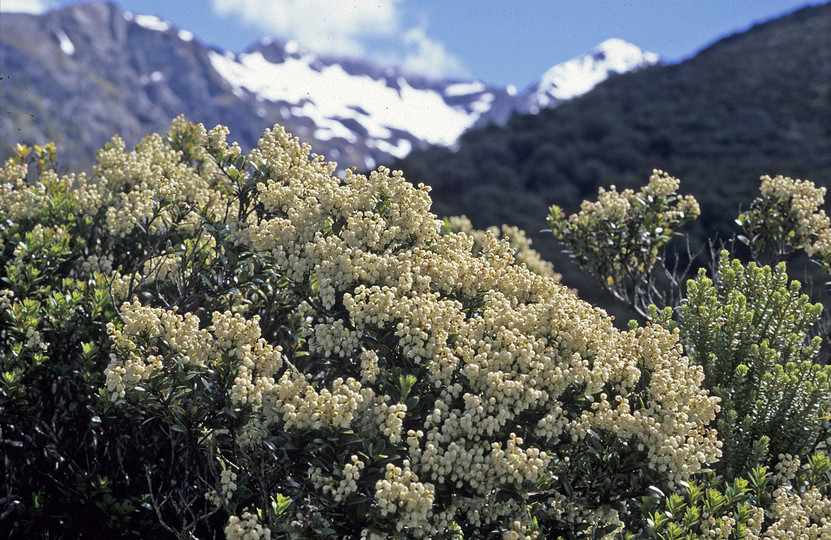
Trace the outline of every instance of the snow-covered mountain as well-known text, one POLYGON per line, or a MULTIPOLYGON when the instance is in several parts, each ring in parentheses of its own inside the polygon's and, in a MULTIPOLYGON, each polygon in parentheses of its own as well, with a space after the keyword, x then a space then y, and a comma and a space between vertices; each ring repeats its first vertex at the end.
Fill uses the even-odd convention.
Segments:
POLYGON ((4 108, 0 121, 0 153, 6 158, 15 142, 34 144, 53 139, 63 149, 64 163, 71 166, 88 165, 97 149, 116 131, 131 145, 144 133, 165 130, 171 118, 183 112, 189 120, 230 126, 233 139, 250 148, 264 129, 279 122, 296 135, 311 142, 316 151, 349 167, 370 168, 431 144, 451 146, 466 129, 490 123, 502 124, 515 112, 532 112, 584 93, 611 74, 636 69, 657 61, 657 57, 621 40, 608 40, 587 54, 554 67, 523 93, 510 88, 497 88, 482 81, 432 79, 373 64, 367 60, 314 54, 292 41, 273 39, 258 43, 239 55, 204 46, 188 31, 151 16, 122 12, 112 3, 90 2, 39 15, 4 13, 0 21, 0 100, 4 108))
POLYGON ((302 117, 310 120, 315 128, 308 135, 315 141, 335 141, 342 146, 365 144, 368 150, 364 165, 370 167, 387 156, 404 157, 415 147, 426 144, 452 145, 462 133, 491 111, 497 99, 505 100, 510 94, 479 81, 457 81, 435 80, 404 73, 394 68, 384 68, 362 60, 334 57, 322 57, 303 50, 293 41, 268 40, 239 55, 212 50, 208 54, 213 68, 226 82, 237 97, 276 104, 282 117, 302 117))
POLYGON ((543 108, 555 105, 562 101, 574 98, 587 92, 612 75, 639 69, 657 63, 659 59, 658 55, 645 51, 632 44, 618 38, 611 38, 604 41, 587 53, 554 66, 544 73, 542 77, 523 94, 528 112, 535 113, 543 108))

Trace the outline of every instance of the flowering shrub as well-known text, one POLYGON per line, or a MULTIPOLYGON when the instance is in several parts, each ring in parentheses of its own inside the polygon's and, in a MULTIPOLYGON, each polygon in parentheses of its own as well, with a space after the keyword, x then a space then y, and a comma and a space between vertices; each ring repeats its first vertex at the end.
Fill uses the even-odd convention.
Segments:
MULTIPOLYGON (((555 280, 546 266, 528 257, 521 235, 507 230, 518 248, 488 232, 474 236, 447 231, 430 211, 429 187, 409 185, 399 173, 382 169, 365 175, 332 176, 335 168, 276 126, 248 156, 226 141, 227 129, 206 130, 177 118, 167 136, 151 135, 130 152, 117 137, 101 152, 93 176, 59 177, 47 169, 31 184, 25 157, 12 158, 2 171, 3 304, 3 439, 28 443, 34 432, 23 420, 53 382, 71 381, 86 398, 58 423, 74 421, 97 469, 111 471, 105 483, 114 495, 93 495, 107 515, 120 520, 97 530, 166 530, 180 537, 223 528, 229 537, 451 537, 602 536, 638 522, 637 500, 655 486, 671 491, 720 457, 720 444, 712 424, 719 400, 701 387, 706 372, 685 357, 677 332, 656 324, 619 332, 604 312, 587 305, 555 280)), ((50 526, 32 524, 83 490, 89 468, 78 464, 40 473, 48 500, 17 497, 2 510, 21 535, 50 526), (67 492, 48 487, 47 480, 76 478, 67 492)), ((35 460, 24 452, 12 454, 5 492, 19 493, 35 460)), ((70 456, 77 451, 55 436, 42 444, 70 456)))
POLYGON ((749 209, 738 217, 737 222, 743 229, 742 242, 750 248, 752 259, 770 262, 782 260, 797 250, 803 249, 825 267, 826 271, 831 272, 831 221, 824 211, 820 208, 824 203, 826 188, 816 187, 813 182, 802 180, 795 180, 780 175, 773 178, 766 176, 761 177, 760 196, 754 200, 749 209))
POLYGON ((492 226, 484 231, 474 229, 469 219, 464 216, 453 216, 445 219, 443 232, 461 232, 473 237, 474 241, 473 249, 474 253, 480 252, 489 234, 497 238, 506 239, 514 250, 515 261, 522 263, 531 270, 541 275, 551 277, 558 281, 563 277, 554 271, 551 263, 541 258, 540 254, 531 247, 532 241, 526 236, 524 231, 515 226, 504 225, 500 227, 492 226))
MULTIPOLYGON (((821 274, 831 274, 831 221, 822 208, 825 202, 826 187, 816 187, 813 182, 778 176, 772 178, 765 176, 761 177, 760 195, 751 204, 747 211, 739 215, 737 222, 743 233, 737 237, 749 249, 751 260, 761 264, 773 264, 783 261, 796 252, 801 250, 822 269, 821 274)), ((815 335, 822 339, 822 350, 819 361, 828 364, 831 358, 831 303, 826 300, 826 308, 815 335)), ((831 279, 825 283, 831 293, 831 279)))
MULTIPOLYGON (((677 276, 669 276, 668 286, 679 289, 668 293, 649 293, 656 287, 649 270, 657 261, 650 231, 636 235, 615 233, 627 224, 647 224, 650 229, 666 217, 666 206, 645 206, 645 196, 601 191, 597 203, 586 202, 579 213, 567 217, 555 206, 549 218, 554 233, 574 255, 580 265, 637 313, 657 324, 680 329, 681 340, 693 363, 705 369, 704 387, 723 400, 716 423, 723 456, 713 467, 714 475, 666 497, 655 510, 653 502, 642 498, 641 511, 649 515, 647 529, 652 538, 696 538, 700 536, 727 538, 816 538, 827 536, 829 497, 828 461, 823 452, 831 441, 831 366, 822 366, 823 344, 829 344, 829 328, 822 326, 823 305, 811 303, 798 281, 789 281, 784 261, 773 268, 756 264, 759 260, 781 261, 801 248, 827 271, 831 272, 824 249, 830 225, 822 207, 826 190, 807 181, 762 177, 761 195, 737 221, 747 235, 738 238, 749 248, 752 261, 746 267, 723 250, 712 280, 703 268, 682 292, 677 276), (644 299, 680 298, 678 305, 642 307, 644 299), (812 470, 792 482, 800 460, 810 460, 812 470), (617 256, 610 254, 616 241, 623 246, 617 256), (778 471, 769 483, 766 468, 778 471), (616 287, 623 275, 628 281, 626 287, 616 287), (677 321, 673 321, 673 307, 677 307, 677 321)), ((673 191, 679 187, 676 180, 670 185, 673 191)), ((647 186, 642 193, 655 190, 647 186)))
POLYGON ((637 192, 628 189, 618 193, 613 185, 609 191, 600 187, 597 201, 584 201, 579 212, 568 216, 557 205, 551 206, 548 222, 555 237, 560 240, 582 270, 595 280, 599 285, 644 318, 648 318, 648 305, 665 300, 655 287, 655 265, 662 259, 665 246, 685 223, 698 217, 700 211, 697 201, 691 196, 678 196, 679 180, 660 170, 654 170, 646 186, 637 192))
MULTIPOLYGON (((441 222, 430 211, 429 188, 382 168, 367 175, 332 176, 336 168, 278 127, 265 132, 258 147, 245 156, 221 125, 209 131, 178 118, 165 136, 151 135, 129 152, 118 136, 100 152, 92 175, 57 175, 55 147, 21 148, 0 170, 0 257, 0 442, 5 450, 0 522, 20 538, 69 530, 92 536, 211 536, 223 530, 228 538, 436 537, 581 538, 644 535, 667 539, 693 535, 783 538, 790 534, 827 535, 829 497, 828 424, 829 369, 816 366, 822 338, 808 339, 820 311, 779 268, 744 265, 722 256, 717 276, 690 281, 679 317, 648 304, 657 297, 652 271, 675 230, 700 212, 694 199, 677 196, 679 181, 657 170, 640 192, 607 190, 569 219, 555 206, 548 221, 584 269, 651 322, 620 332, 607 315, 567 290, 518 229, 475 231, 460 217, 441 222)), ((823 192, 809 183, 778 178, 763 180, 762 196, 740 220, 755 258, 772 249, 778 258, 800 248, 823 265, 829 227, 821 207, 823 192)))

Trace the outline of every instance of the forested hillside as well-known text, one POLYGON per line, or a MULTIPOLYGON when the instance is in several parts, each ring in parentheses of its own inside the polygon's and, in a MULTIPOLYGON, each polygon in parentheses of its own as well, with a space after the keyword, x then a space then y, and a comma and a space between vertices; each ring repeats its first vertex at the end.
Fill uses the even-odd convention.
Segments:
POLYGON ((653 168, 662 168, 681 179, 681 193, 692 193, 701 204, 702 216, 693 226, 696 240, 706 233, 731 231, 739 206, 752 200, 762 174, 782 174, 812 180, 822 187, 831 184, 831 39, 831 4, 804 9, 719 41, 681 64, 655 67, 609 79, 589 94, 533 116, 515 116, 504 129, 493 126, 465 133, 456 151, 440 148, 415 152, 395 165, 411 180, 433 186, 434 211, 441 215, 466 214, 477 227, 508 223, 524 228, 544 256, 555 261, 567 284, 580 283, 549 233, 542 233, 548 206, 556 203, 571 213, 584 198, 594 197, 599 186, 633 187, 645 184, 653 168))

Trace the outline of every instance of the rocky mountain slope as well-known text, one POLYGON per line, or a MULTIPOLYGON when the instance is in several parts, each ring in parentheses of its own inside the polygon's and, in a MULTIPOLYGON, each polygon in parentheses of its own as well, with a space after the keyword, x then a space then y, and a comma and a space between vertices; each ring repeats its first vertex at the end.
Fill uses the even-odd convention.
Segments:
POLYGON ((368 168, 432 144, 450 146, 470 127, 505 123, 513 112, 537 111, 584 93, 611 74, 636 69, 656 62, 658 57, 619 40, 608 40, 586 55, 552 68, 536 83, 521 93, 512 88, 497 88, 478 80, 437 80, 382 67, 360 59, 315 55, 293 42, 275 39, 256 44, 240 55, 203 46, 190 32, 152 16, 123 12, 113 3, 90 2, 39 15, 4 13, 0 21, 0 159, 8 156, 16 142, 35 144, 53 140, 61 147, 62 164, 71 167, 87 166, 93 159, 95 151, 117 131, 131 145, 147 132, 165 130, 171 118, 183 113, 192 121, 229 125, 235 140, 250 148, 264 129, 279 122, 296 135, 312 143, 316 151, 349 166, 368 168))

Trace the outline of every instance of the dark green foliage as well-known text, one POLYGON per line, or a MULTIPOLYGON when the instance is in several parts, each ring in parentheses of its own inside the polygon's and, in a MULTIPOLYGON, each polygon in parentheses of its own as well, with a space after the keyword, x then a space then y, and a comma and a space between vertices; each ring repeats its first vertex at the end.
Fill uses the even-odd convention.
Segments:
MULTIPOLYGON (((194 514, 210 514, 202 497, 176 507, 162 504, 161 516, 152 508, 153 490, 175 478, 186 479, 166 492, 174 499, 193 490, 184 472, 192 469, 195 458, 184 436, 149 418, 114 407, 107 397, 104 370, 109 361, 110 347, 104 328, 117 317, 108 277, 83 265, 87 257, 111 248, 112 239, 106 234, 103 213, 92 217, 79 210, 78 190, 72 189, 71 177, 58 178, 54 171, 54 147, 19 148, 17 160, 39 173, 42 190, 36 213, 16 222, 0 215, 2 288, 24 301, 3 305, 0 297, 0 443, 4 460, 0 509, 0 528, 8 531, 12 538, 54 537, 61 530, 73 538, 132 537, 164 537, 167 529, 160 524, 160 519, 177 526, 190 523, 194 514)), ((143 265, 141 253, 120 251, 125 264, 143 265)), ((140 238, 134 245, 153 245, 153 238, 140 238)))
POLYGON ((70 188, 53 174, 39 147, 32 154, 21 148, 20 157, 45 172, 43 203, 31 219, 14 223, 4 220, 0 228, 4 242, 0 260, 2 285, 24 301, 0 309, 0 442, 4 459, 2 523, 11 530, 12 538, 32 538, 51 531, 70 530, 93 537, 118 531, 125 538, 146 527, 150 513, 146 495, 136 484, 144 484, 135 463, 125 460, 124 449, 138 441, 125 440, 123 428, 132 423, 102 404, 99 390, 104 382, 103 370, 107 362, 107 342, 101 340, 101 327, 115 316, 105 276, 79 272, 78 257, 97 235, 95 220, 77 218, 77 203, 70 188), (90 517, 89 511, 94 506, 106 512, 104 519, 90 517), (46 348, 46 343, 60 344, 60 355, 46 348), (51 228, 42 228, 37 223, 50 223, 51 228))
MULTIPOLYGON (((775 477, 769 469, 759 466, 752 468, 742 477, 729 481, 713 475, 706 476, 699 482, 691 482, 684 490, 666 497, 649 515, 645 532, 654 540, 689 540, 709 537, 711 531, 719 527, 730 536, 721 537, 738 540, 758 537, 760 530, 768 530, 771 525, 777 526, 780 534, 803 534, 805 538, 822 538, 820 530, 822 521, 811 515, 811 508, 789 508, 802 519, 794 523, 780 513, 770 512, 773 504, 786 508, 796 502, 800 507, 804 501, 788 497, 819 494, 827 496, 831 487, 831 461, 822 451, 809 456, 804 466, 793 472, 793 476, 785 481, 786 487, 782 489, 782 479, 775 477)), ((623 536, 626 540, 638 538, 636 534, 628 533, 623 536)))

